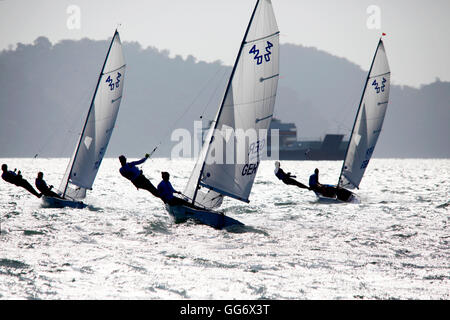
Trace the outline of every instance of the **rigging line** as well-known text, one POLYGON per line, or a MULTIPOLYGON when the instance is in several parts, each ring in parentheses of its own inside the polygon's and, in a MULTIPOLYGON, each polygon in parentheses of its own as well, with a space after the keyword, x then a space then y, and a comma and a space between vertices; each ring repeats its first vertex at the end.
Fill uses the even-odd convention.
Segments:
POLYGON ((349 95, 348 97, 343 98, 341 103, 338 104, 336 109, 333 113, 333 117, 329 120, 333 123, 338 125, 338 133, 341 129, 345 131, 344 136, 350 133, 352 129, 351 124, 346 124, 347 119, 352 119, 356 116, 355 113, 355 108, 357 112, 357 107, 360 100, 360 97, 353 96, 349 95))
MULTIPOLYGON (((69 159, 72 154, 68 149, 75 144, 81 134, 80 129, 81 121, 86 115, 86 111, 87 110, 83 109, 91 103, 92 96, 92 92, 90 92, 95 83, 92 79, 87 80, 89 86, 84 87, 86 88, 80 92, 80 96, 76 102, 68 103, 70 102, 65 103, 66 108, 63 113, 63 117, 59 119, 64 122, 66 129, 60 135, 64 138, 60 140, 62 144, 58 149, 61 156, 67 152, 69 153, 69 159), (72 143, 67 143, 70 141, 72 143)), ((56 126, 55 133, 58 129, 56 126)))
MULTIPOLYGON (((43 150, 47 149, 48 145, 54 142, 56 137, 60 136, 56 134, 56 133, 61 131, 59 125, 65 125, 66 129, 64 133, 65 137, 64 141, 67 142, 67 134, 74 132, 76 121, 69 121, 73 118, 76 119, 81 117, 82 115, 78 114, 77 110, 73 111, 73 108, 70 108, 69 102, 61 101, 66 106, 68 106, 65 111, 62 107, 63 112, 61 112, 62 116, 55 122, 47 124, 54 129, 49 130, 48 138, 44 140, 36 150, 35 154, 33 158, 35 159, 39 157, 43 150), (72 115, 72 117, 69 116, 72 115)), ((90 93, 86 90, 81 92, 81 97, 79 100, 79 105, 84 105, 88 103, 90 93)), ((66 150, 67 146, 67 143, 64 143, 62 149, 66 150)), ((62 152, 60 147, 58 147, 59 153, 60 155, 65 152, 62 152)), ((56 145, 54 149, 56 151, 56 145)))
POLYGON ((211 78, 210 77, 206 83, 193 100, 186 109, 177 120, 173 123, 162 137, 157 145, 150 154, 153 154, 162 143, 162 141, 166 139, 170 132, 180 120, 184 117, 194 104, 195 102, 206 89, 212 80, 217 74, 222 66, 220 66, 211 78))
POLYGON ((34 156, 33 159, 35 159, 41 155, 39 154, 43 151, 42 150, 46 149, 48 145, 56 136, 55 134, 56 130, 52 130, 49 134, 47 138, 46 138, 41 146, 35 151, 37 151, 34 156))
MULTIPOLYGON (((206 103, 204 108, 201 114, 200 119, 202 119, 207 108, 210 104, 213 98, 216 94, 220 86, 222 88, 221 83, 225 76, 228 72, 227 68, 224 68, 224 70, 225 70, 220 79, 218 84, 215 89, 213 93, 210 97, 209 101, 206 103)), ((219 68, 218 71, 220 70, 219 68)))

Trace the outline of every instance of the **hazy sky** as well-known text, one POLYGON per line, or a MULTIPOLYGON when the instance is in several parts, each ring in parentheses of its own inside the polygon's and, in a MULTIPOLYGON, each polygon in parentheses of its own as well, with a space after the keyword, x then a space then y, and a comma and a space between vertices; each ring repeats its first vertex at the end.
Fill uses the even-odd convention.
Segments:
MULTIPOLYGON (((171 55, 179 54, 185 57, 190 54, 204 61, 222 60, 227 65, 232 65, 256 0, 69 0, 0 0, 0 49, 15 48, 16 42, 30 43, 39 36, 46 36, 54 43, 62 39, 79 39, 85 37, 96 39, 105 39, 112 36, 114 30, 119 23, 122 41, 138 41, 143 47, 152 46, 170 51, 171 55)), ((293 0, 272 0, 281 35, 281 43, 290 43, 316 47, 338 56, 343 57, 361 66, 364 70, 368 69, 381 32, 386 32, 385 45, 391 67, 393 83, 415 86, 432 82, 438 77, 442 80, 450 81, 450 20, 448 16, 450 9, 450 0, 317 0, 313 1, 293 0)))

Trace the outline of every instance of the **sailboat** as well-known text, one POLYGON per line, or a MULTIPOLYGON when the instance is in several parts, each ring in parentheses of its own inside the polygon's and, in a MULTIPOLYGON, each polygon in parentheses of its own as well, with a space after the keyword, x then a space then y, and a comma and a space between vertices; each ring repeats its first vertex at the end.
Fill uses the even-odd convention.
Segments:
POLYGON ((122 97, 126 66, 123 54, 122 47, 118 31, 116 30, 112 39, 100 73, 90 106, 79 139, 57 192, 64 199, 42 196, 45 207, 66 207, 83 208, 87 206, 80 199, 86 198, 86 190, 91 190, 95 179, 103 158, 106 152, 108 144, 114 128, 122 97))
POLYGON ((241 225, 241 222, 214 210, 220 207, 225 196, 249 203, 249 198, 260 160, 261 155, 266 145, 267 133, 273 115, 279 75, 279 32, 270 0, 258 0, 255 6, 243 39, 222 100, 214 120, 211 124, 197 161, 186 186, 183 192, 185 199, 202 210, 195 209, 182 205, 166 205, 167 212, 177 221, 184 221, 189 218, 218 229, 234 225, 241 225), (236 136, 232 136, 232 147, 226 146, 226 138, 222 133, 227 130, 235 132, 252 130, 255 134, 244 141, 236 136), (219 152, 226 158, 231 154, 235 155, 244 149, 243 161, 238 161, 236 156, 233 161, 214 161, 219 152))
POLYGON ((316 193, 319 197, 334 198, 341 201, 350 202, 356 200, 357 196, 348 189, 359 189, 359 186, 373 153, 381 131, 389 100, 390 84, 390 70, 382 38, 380 38, 366 81, 361 99, 347 148, 337 186, 325 185, 325 190, 323 194, 316 193))

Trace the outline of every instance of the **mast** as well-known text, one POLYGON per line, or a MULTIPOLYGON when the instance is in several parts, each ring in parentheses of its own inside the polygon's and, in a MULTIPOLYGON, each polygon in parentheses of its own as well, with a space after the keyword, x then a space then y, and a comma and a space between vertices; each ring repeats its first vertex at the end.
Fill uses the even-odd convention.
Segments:
POLYGON ((82 138, 86 129, 87 123, 92 110, 94 105, 94 100, 95 100, 99 85, 100 85, 100 81, 104 71, 105 66, 109 56, 111 48, 115 38, 118 33, 117 29, 116 29, 108 49, 100 74, 98 78, 97 84, 91 102, 90 107, 87 114, 83 128, 79 138, 75 153, 73 158, 72 165, 69 172, 63 193, 63 197, 64 199, 66 193, 70 178, 72 173, 73 167, 79 151, 82 138))
MULTIPOLYGON (((214 122, 214 127, 212 133, 211 140, 204 143, 209 143, 207 150, 205 154, 207 156, 209 152, 210 146, 214 138, 214 131, 217 129, 218 121, 222 112, 226 97, 230 89, 235 72, 238 63, 241 56, 244 45, 245 45, 247 36, 254 18, 255 13, 260 1, 261 0, 257 0, 257 2, 255 6, 249 22, 238 52, 238 54, 233 67, 224 95, 222 102, 217 115, 214 122)), ((205 165, 205 160, 203 162, 197 182, 193 198, 192 199, 192 204, 195 204, 195 200, 197 195, 198 189, 203 172, 205 165)))
POLYGON ((377 55, 379 47, 382 42, 382 38, 380 37, 371 65, 368 73, 364 87, 358 108, 349 140, 345 154, 340 174, 338 180, 337 187, 339 188, 340 181, 344 170, 345 163, 350 145, 355 128, 356 124, 361 108, 361 107, 367 87, 368 82, 371 74, 375 59, 377 55))

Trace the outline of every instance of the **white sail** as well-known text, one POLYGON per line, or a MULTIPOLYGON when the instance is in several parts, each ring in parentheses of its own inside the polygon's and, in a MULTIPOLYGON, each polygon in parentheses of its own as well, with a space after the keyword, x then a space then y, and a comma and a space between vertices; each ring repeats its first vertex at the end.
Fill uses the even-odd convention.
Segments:
POLYGON ((383 122, 388 104, 390 87, 390 71, 384 46, 382 40, 380 39, 371 67, 353 128, 338 184, 338 186, 351 189, 358 188, 368 164, 371 158, 382 128, 383 122))
POLYGON ((200 175, 208 150, 209 143, 205 143, 211 140, 214 129, 214 123, 212 123, 210 128, 204 140, 205 142, 203 145, 196 164, 192 172, 189 180, 184 190, 183 194, 188 197, 188 200, 193 200, 194 196, 196 204, 200 204, 205 207, 210 208, 214 208, 219 207, 222 203, 223 199, 223 195, 214 191, 210 189, 203 188, 203 190, 199 190, 198 184, 200 175))
POLYGON ((116 31, 111 42, 109 50, 104 63, 86 120, 84 127, 59 189, 63 194, 73 198, 83 198, 86 193, 86 189, 91 189, 103 158, 106 152, 107 146, 114 128, 120 105, 122 96, 125 73, 125 62, 122 50, 122 46, 118 32, 116 31))
POLYGON ((186 188, 185 193, 188 197, 205 206, 210 208, 221 204, 221 195, 235 198, 247 202, 256 174, 260 159, 260 155, 266 146, 267 133, 273 114, 279 74, 279 33, 272 5, 270 0, 259 0, 256 5, 246 33, 239 52, 222 102, 204 145, 197 164, 186 188), (235 142, 231 144, 225 135, 219 134, 226 130, 235 132, 230 138, 235 142), (247 139, 237 136, 244 132, 248 134, 247 139))

